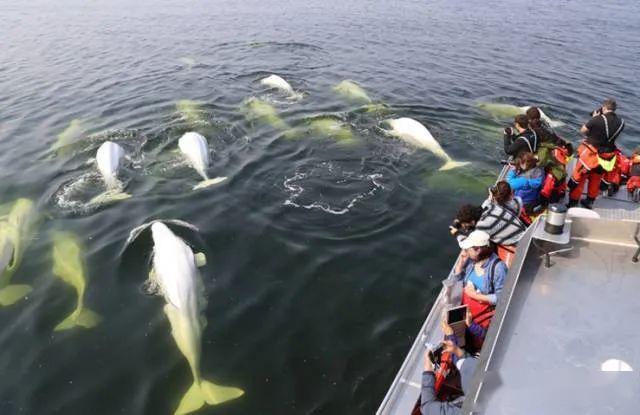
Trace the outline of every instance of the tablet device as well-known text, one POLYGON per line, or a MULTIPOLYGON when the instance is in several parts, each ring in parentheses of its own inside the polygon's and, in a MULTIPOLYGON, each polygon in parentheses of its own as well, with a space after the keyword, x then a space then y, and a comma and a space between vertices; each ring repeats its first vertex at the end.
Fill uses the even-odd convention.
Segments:
POLYGON ((464 321, 466 317, 467 310, 467 306, 463 304, 463 306, 456 307, 448 310, 447 315, 447 322, 450 326, 451 325, 458 322, 464 321))

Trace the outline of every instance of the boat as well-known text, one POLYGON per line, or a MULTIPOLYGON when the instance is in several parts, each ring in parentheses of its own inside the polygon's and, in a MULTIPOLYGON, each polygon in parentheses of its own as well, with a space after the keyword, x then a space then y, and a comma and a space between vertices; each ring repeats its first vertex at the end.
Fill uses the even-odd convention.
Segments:
MULTIPOLYGON (((632 201, 623 185, 614 196, 601 196, 595 202, 593 211, 578 209, 578 213, 592 214, 567 217, 561 240, 549 240, 544 230, 545 215, 535 220, 520 241, 481 351, 477 367, 469 388, 465 393, 461 414, 599 414, 603 413, 624 414, 637 413, 640 406, 640 377, 632 371, 640 371, 640 350, 637 346, 636 321, 640 313, 640 303, 636 294, 640 292, 640 205, 632 201)), ((452 268, 404 361, 377 411, 377 415, 408 415, 414 413, 420 395, 424 351, 443 340, 441 322, 445 312, 461 303, 462 283, 454 280, 452 268)), ((506 165, 499 177, 505 177, 506 165)))

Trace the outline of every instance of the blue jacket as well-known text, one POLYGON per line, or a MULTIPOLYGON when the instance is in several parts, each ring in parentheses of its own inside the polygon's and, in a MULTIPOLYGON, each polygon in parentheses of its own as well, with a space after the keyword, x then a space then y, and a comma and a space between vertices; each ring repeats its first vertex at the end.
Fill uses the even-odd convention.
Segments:
POLYGON ((537 205, 539 200, 539 196, 542 186, 544 178, 544 170, 540 168, 536 167, 525 172, 518 174, 515 169, 512 169, 507 173, 506 180, 513 190, 515 195, 521 198, 524 204, 528 206, 533 205, 537 205))

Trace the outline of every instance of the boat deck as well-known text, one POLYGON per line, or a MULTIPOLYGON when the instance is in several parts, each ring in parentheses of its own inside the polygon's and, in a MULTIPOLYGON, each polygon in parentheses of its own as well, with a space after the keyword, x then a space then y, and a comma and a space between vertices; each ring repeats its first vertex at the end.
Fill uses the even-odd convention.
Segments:
MULTIPOLYGON (((599 197, 593 207, 602 219, 574 219, 571 244, 575 249, 566 255, 552 257, 553 266, 548 269, 541 266, 540 252, 531 244, 534 227, 530 227, 520 243, 516 260, 507 277, 507 284, 513 291, 513 308, 507 313, 508 305, 502 305, 506 288, 499 302, 495 319, 504 319, 503 332, 491 325, 479 363, 487 365, 487 373, 481 373, 474 379, 475 389, 466 393, 465 413, 517 414, 540 413, 550 414, 585 413, 629 413, 629 408, 640 405, 640 379, 637 372, 604 373, 599 366, 608 358, 623 360, 635 370, 640 370, 640 351, 632 352, 640 336, 634 334, 633 318, 640 315, 640 303, 634 296, 640 292, 640 266, 630 260, 637 247, 633 238, 640 222, 640 205, 631 201, 622 187, 615 197, 599 197), (587 400, 577 398, 586 393, 597 395, 587 400), (491 361, 490 351, 504 359, 491 361), (588 226, 601 230, 595 236, 588 226)), ((410 414, 419 396, 423 356, 428 344, 438 344, 443 338, 440 323, 446 309, 460 303, 460 287, 444 285, 387 394, 376 414, 410 414)))
POLYGON ((536 246, 530 245, 516 278, 508 284, 503 292, 504 304, 500 304, 490 333, 486 340, 474 386, 467 393, 465 413, 482 414, 625 414, 636 413, 640 403, 640 350, 637 346, 640 336, 636 329, 640 306, 636 293, 640 293, 640 264, 631 261, 637 249, 634 238, 640 226, 618 221, 591 219, 574 219, 572 225, 571 252, 552 257, 552 266, 546 269, 536 246))

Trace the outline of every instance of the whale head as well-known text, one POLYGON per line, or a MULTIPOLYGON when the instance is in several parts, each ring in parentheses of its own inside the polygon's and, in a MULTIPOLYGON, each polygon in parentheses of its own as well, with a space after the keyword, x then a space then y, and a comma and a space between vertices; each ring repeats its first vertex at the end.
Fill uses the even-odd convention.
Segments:
POLYGON ((99 148, 96 154, 96 160, 98 169, 105 181, 105 182, 109 188, 113 188, 117 186, 117 177, 118 171, 121 165, 122 158, 124 157, 125 153, 124 149, 119 145, 110 141, 105 141, 99 148))
POLYGON ((205 180, 207 179, 206 170, 210 165, 208 144, 205 137, 195 132, 186 132, 179 140, 179 149, 187 159, 191 165, 205 180))
POLYGON ((189 308, 194 309, 198 307, 198 301, 193 294, 197 288, 197 280, 198 276, 194 254, 186 243, 176 235, 162 222, 156 222, 151 225, 151 230, 154 247, 153 265, 158 283, 167 302, 182 310, 189 308))

